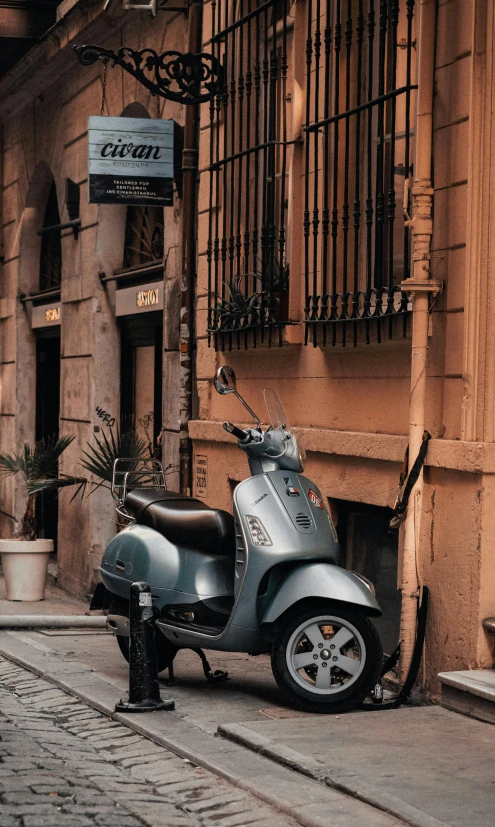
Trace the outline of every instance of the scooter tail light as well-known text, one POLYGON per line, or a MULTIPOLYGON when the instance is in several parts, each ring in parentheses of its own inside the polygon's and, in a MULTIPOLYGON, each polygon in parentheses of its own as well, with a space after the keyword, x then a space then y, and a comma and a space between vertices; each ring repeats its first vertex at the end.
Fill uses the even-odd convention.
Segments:
POLYGON ((256 516, 247 515, 246 519, 251 538, 253 544, 259 546, 271 546, 272 543, 271 539, 262 522, 256 516))

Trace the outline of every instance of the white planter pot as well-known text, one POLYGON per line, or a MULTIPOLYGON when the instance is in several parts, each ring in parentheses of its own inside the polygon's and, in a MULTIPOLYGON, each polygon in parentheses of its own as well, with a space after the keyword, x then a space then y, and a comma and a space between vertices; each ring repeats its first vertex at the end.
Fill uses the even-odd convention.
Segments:
POLYGON ((13 601, 39 601, 44 599, 45 586, 49 556, 54 548, 53 540, 41 539, 29 541, 25 540, 14 540, 0 539, 0 550, 7 593, 7 599, 13 601))

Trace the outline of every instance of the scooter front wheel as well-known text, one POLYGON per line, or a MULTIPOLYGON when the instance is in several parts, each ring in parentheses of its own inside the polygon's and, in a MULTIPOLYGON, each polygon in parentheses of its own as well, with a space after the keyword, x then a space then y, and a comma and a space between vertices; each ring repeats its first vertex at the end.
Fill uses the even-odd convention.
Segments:
POLYGON ((369 619, 330 601, 318 601, 297 611, 291 616, 286 613, 275 637, 272 652, 272 670, 277 683, 294 704, 307 711, 321 713, 338 713, 352 709, 364 699, 378 680, 383 660, 383 652, 378 634, 369 619))

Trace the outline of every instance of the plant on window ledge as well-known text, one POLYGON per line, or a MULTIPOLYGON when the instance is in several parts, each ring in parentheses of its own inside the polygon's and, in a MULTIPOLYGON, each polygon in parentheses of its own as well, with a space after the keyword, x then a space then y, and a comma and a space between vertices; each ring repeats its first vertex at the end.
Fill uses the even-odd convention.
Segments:
POLYGON ((264 278, 260 274, 255 277, 263 282, 273 300, 272 307, 272 314, 281 322, 288 320, 288 309, 289 287, 290 268, 289 264, 285 261, 280 262, 275 256, 271 261, 271 275, 270 272, 270 265, 267 269, 267 273, 264 278))
MULTIPOLYGON (((290 265, 284 260, 281 264, 277 258, 273 258, 271 263, 272 273, 271 283, 270 285, 269 271, 267 277, 265 277, 265 282, 270 286, 272 294, 281 294, 285 292, 288 293, 289 287, 290 265)), ((255 276, 258 278, 263 278, 260 276, 255 276)))
POLYGON ((216 332, 229 331, 261 326, 277 321, 285 321, 288 311, 289 266, 285 261, 281 266, 277 259, 272 259, 272 273, 264 276, 256 272, 238 274, 229 283, 223 282, 229 295, 221 297, 216 293, 217 305, 212 310, 212 325, 208 332, 216 332), (250 278, 253 283, 260 282, 261 289, 250 293, 240 287, 245 278, 248 284, 250 278))
POLYGON ((267 290, 256 291, 247 296, 241 288, 241 283, 246 277, 259 278, 254 274, 242 274, 237 276, 229 283, 223 282, 230 298, 217 296, 218 302, 213 309, 213 323, 212 332, 236 329, 248 326, 257 325, 262 322, 269 294, 267 290))

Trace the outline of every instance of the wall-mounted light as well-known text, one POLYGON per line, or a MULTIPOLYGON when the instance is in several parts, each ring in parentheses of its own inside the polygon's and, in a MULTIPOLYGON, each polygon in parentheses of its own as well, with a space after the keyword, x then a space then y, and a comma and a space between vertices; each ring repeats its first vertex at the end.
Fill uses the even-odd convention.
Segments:
POLYGON ((137 3, 130 0, 106 0, 104 8, 105 11, 112 16, 116 17, 120 17, 128 10, 132 10, 145 11, 149 12, 152 17, 156 17, 157 13, 157 0, 148 0, 148 2, 141 2, 137 3))

